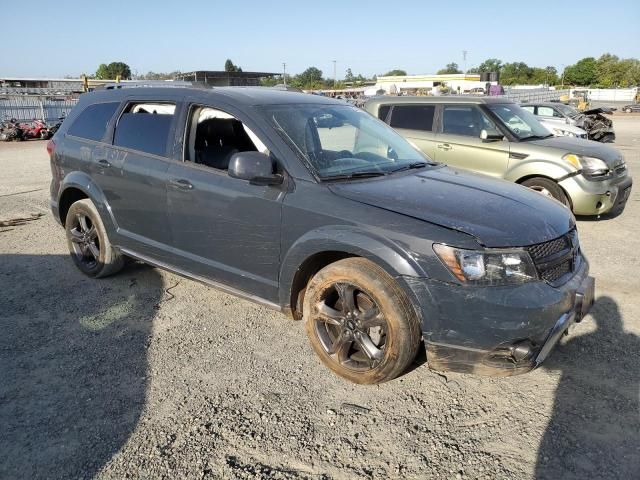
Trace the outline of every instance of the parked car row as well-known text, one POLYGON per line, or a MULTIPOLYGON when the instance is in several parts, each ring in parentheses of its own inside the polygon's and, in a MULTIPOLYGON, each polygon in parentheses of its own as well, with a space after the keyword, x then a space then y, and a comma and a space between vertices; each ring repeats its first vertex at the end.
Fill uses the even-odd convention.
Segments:
POLYGON ((311 345, 322 362, 339 376, 357 383, 380 383, 404 373, 424 341, 428 365, 434 369, 502 375, 525 373, 541 364, 570 325, 581 320, 592 306, 595 287, 571 211, 594 214, 623 210, 632 183, 621 155, 611 148, 584 140, 553 137, 530 112, 503 100, 473 97, 384 97, 370 100, 363 109, 325 97, 261 88, 126 88, 85 94, 47 146, 52 166, 51 205, 54 216, 65 229, 72 260, 85 275, 96 278, 116 274, 130 257, 197 280, 303 320, 311 345))
POLYGON ((605 213, 618 214, 624 210, 632 185, 623 156, 614 148, 595 142, 563 136, 557 137, 550 133, 529 110, 509 101, 487 97, 396 97, 387 96, 370 99, 365 106, 366 110, 394 128, 430 158, 454 167, 470 170, 521 184, 553 198, 570 208, 577 215, 600 215, 605 213))

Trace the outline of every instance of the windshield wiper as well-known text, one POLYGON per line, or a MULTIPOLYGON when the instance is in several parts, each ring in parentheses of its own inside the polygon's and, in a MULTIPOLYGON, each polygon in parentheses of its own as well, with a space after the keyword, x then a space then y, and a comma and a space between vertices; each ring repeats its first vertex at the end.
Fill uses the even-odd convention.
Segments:
POLYGON ((341 174, 329 176, 324 176, 320 177, 322 181, 344 180, 348 179, 363 178, 370 178, 384 176, 387 174, 379 171, 362 171, 360 172, 355 172, 347 174, 341 174))
POLYGON ((525 137, 521 138, 520 140, 540 139, 544 139, 549 138, 555 136, 551 133, 547 135, 532 135, 525 137))
POLYGON ((414 162, 409 164, 408 164, 389 171, 388 173, 394 173, 398 172, 405 171, 412 169, 424 168, 428 165, 434 165, 433 163, 421 162, 414 162))

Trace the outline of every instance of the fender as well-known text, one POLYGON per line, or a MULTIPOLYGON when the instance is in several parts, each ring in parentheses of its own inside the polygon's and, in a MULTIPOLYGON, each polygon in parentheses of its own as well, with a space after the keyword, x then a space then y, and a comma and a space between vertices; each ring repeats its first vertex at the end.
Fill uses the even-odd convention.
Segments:
POLYGON ((527 177, 538 176, 547 177, 559 181, 579 172, 567 162, 566 166, 561 164, 556 160, 536 159, 519 161, 515 164, 513 169, 508 170, 504 177, 505 179, 513 182, 517 182, 521 179, 527 177))
POLYGON ((419 264, 398 246, 389 240, 354 226, 341 225, 337 226, 329 225, 308 232, 297 240, 287 251, 281 264, 279 298, 281 305, 290 305, 291 289, 296 273, 305 260, 318 253, 336 251, 367 258, 374 262, 383 268, 392 276, 426 277, 426 274, 419 264))
POLYGON ((108 234, 117 231, 117 224, 113 216, 111 208, 103 192, 100 188, 92 179, 88 174, 80 171, 73 171, 66 175, 60 184, 57 201, 58 207, 60 204, 60 200, 67 189, 74 188, 83 192, 95 205, 101 217, 103 223, 108 234))

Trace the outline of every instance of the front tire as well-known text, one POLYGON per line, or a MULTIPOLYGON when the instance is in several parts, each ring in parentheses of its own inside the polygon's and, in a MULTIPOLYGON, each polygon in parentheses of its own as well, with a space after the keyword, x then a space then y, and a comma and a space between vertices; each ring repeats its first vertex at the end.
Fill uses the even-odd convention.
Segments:
POLYGON ((65 227, 70 254, 77 268, 89 277, 96 278, 105 277, 116 273, 121 270, 124 265, 124 257, 113 248, 107 236, 104 225, 96 208, 92 201, 88 199, 83 199, 72 204, 66 216, 65 227))
POLYGON ((564 205, 570 208, 570 203, 563 189, 554 181, 550 179, 541 177, 535 177, 522 182, 522 185, 527 187, 544 195, 555 199, 564 205))
POLYGON ((304 297, 303 314, 306 331, 312 347, 323 363, 339 376, 358 384, 376 384, 390 380, 403 373, 416 356, 421 338, 420 322, 412 305, 395 280, 381 268, 364 258, 348 258, 329 265, 318 272, 310 281, 304 297))

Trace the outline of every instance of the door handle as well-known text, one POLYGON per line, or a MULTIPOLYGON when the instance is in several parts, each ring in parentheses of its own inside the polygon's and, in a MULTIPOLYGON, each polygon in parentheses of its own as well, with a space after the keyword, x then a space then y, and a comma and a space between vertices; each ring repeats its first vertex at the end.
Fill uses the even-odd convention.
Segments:
POLYGON ((177 188, 183 190, 192 190, 194 187, 192 183, 185 179, 172 179, 169 183, 172 187, 177 188))
POLYGON ((445 144, 438 144, 437 147, 438 148, 442 150, 443 150, 447 151, 452 149, 451 145, 447 143, 443 143, 445 144))
POLYGON ((111 167, 111 163, 104 159, 102 159, 98 161, 98 163, 101 167, 106 168, 107 168, 111 167))

